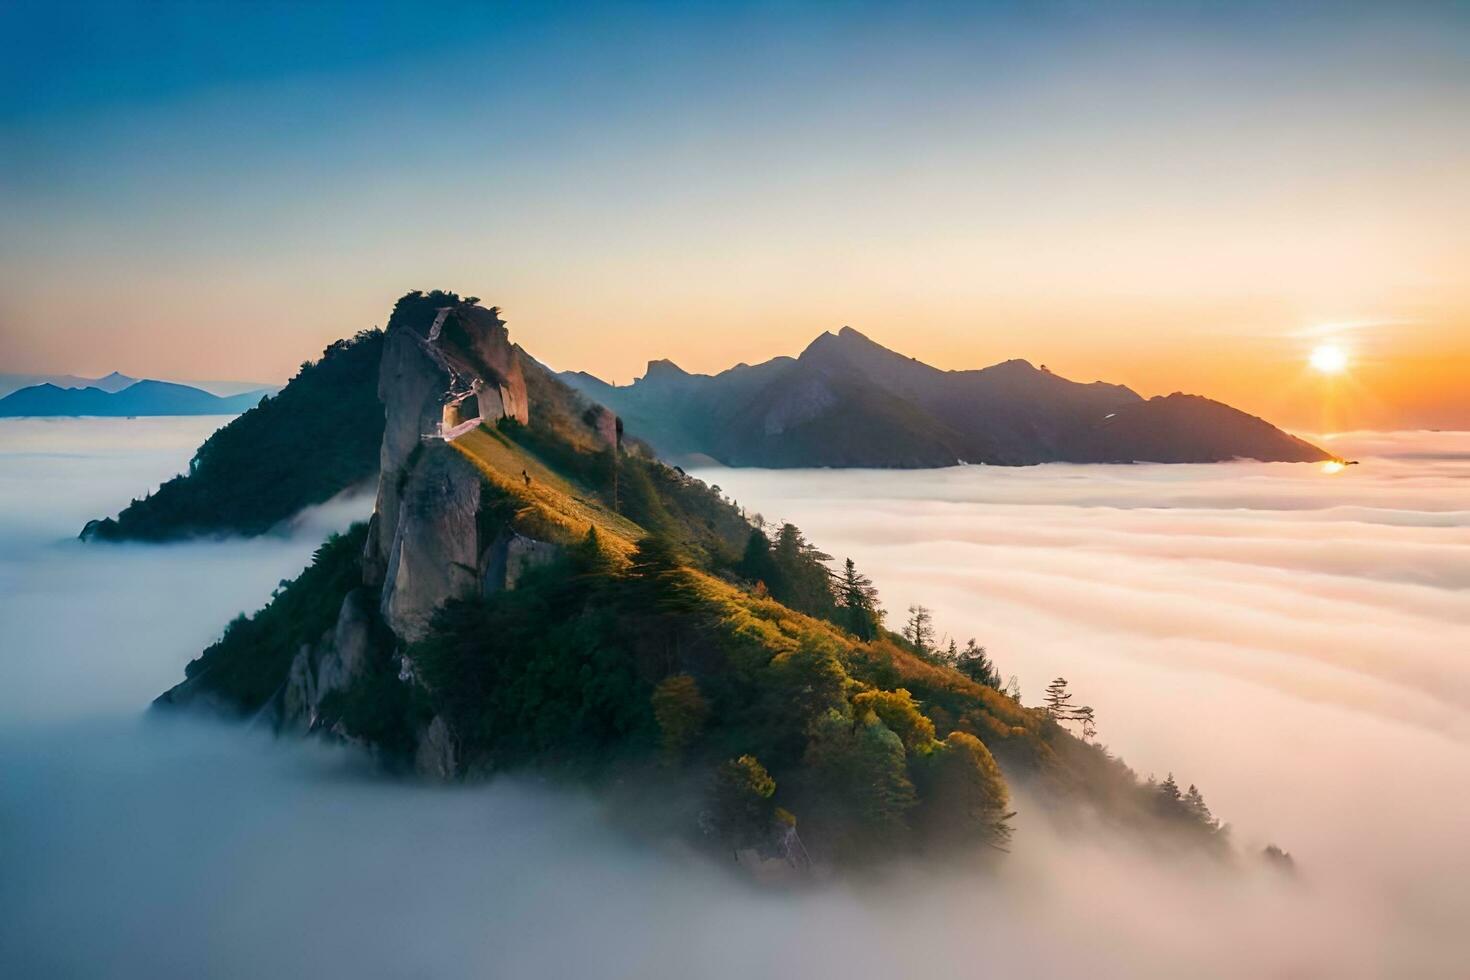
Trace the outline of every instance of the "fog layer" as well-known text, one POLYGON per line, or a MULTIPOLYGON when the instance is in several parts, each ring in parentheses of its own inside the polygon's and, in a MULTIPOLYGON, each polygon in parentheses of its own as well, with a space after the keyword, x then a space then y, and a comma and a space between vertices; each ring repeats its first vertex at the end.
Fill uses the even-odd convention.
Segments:
POLYGON ((190 721, 142 720, 140 711, 236 613, 257 607, 280 579, 296 574, 327 529, 363 512, 361 501, 325 509, 287 538, 170 546, 80 546, 76 529, 177 471, 217 419, 0 422, 0 971, 0 975, 673 977, 826 976, 1313 976, 1456 975, 1466 959, 1463 831, 1468 814, 1466 600, 1468 438, 1379 438, 1378 456, 1331 478, 1304 467, 1051 467, 870 474, 727 471, 707 475, 750 507, 798 522, 830 552, 852 556, 876 577, 891 610, 918 599, 936 607, 941 628, 986 643, 1031 699, 1059 672, 1097 709, 1103 739, 1137 766, 1198 783, 1244 845, 1275 839, 1298 855, 1303 875, 1293 884, 1256 871, 1156 865, 1120 844, 1057 839, 1023 799, 1016 849, 996 877, 905 868, 875 880, 784 895, 755 890, 703 859, 614 831, 590 799, 513 779, 473 788, 432 788, 381 781, 348 752, 190 721))

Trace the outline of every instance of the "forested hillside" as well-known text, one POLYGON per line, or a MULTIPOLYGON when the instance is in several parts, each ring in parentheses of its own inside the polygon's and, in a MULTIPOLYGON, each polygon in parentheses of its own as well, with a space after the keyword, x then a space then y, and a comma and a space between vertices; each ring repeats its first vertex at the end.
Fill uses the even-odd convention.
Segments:
POLYGON ((350 488, 364 486, 377 474, 384 413, 376 391, 383 333, 374 329, 331 344, 316 362, 306 362, 286 387, 208 437, 191 461, 188 472, 166 482, 156 491, 132 502, 116 517, 89 522, 82 534, 83 539, 162 541, 200 535, 253 535, 265 533, 310 505, 319 504, 350 488))
MULTIPOLYGON (((901 632, 891 631, 872 582, 849 561, 840 571, 795 526, 755 526, 715 489, 610 438, 606 418, 516 348, 530 402, 529 424, 501 417, 452 440, 420 439, 383 478, 374 524, 328 543, 308 570, 253 617, 238 619, 187 671, 187 680, 158 700, 166 706, 202 705, 364 745, 387 767, 453 780, 527 768, 586 782, 612 797, 633 796, 642 827, 735 851, 748 866, 797 873, 811 864, 847 868, 898 855, 1005 849, 1013 833, 1014 787, 1063 819, 1096 819, 1163 844, 1227 852, 1225 835, 1196 792, 1142 782, 1095 741, 1099 720, 1057 680, 1042 707, 1027 707, 977 643, 940 650, 926 609, 911 609, 901 632)), ((489 360, 510 357, 496 312, 446 294, 412 295, 424 312, 395 318, 393 365, 383 367, 390 432, 403 420, 432 417, 433 379, 473 348, 489 360), (415 368, 411 360, 433 343, 448 345, 415 368)))

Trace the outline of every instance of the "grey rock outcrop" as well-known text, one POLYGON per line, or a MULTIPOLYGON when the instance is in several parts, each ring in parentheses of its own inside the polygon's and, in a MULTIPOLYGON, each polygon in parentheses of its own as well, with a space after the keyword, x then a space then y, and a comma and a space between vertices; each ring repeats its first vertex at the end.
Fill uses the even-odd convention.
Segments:
POLYGON ((424 637, 435 609, 451 598, 470 598, 480 590, 480 573, 477 522, 481 493, 481 477, 473 465, 450 446, 427 444, 406 476, 393 523, 394 535, 386 566, 379 610, 394 633, 409 643, 424 637))
POLYGON ((531 538, 507 528, 498 534, 481 557, 481 590, 484 595, 515 589, 518 582, 527 570, 550 562, 561 550, 557 545, 531 538))
POLYGON ((322 702, 330 694, 348 689, 367 672, 373 647, 373 626, 370 595, 360 588, 349 592, 343 600, 335 626, 315 644, 304 644, 291 663, 279 703, 277 724, 280 729, 310 730, 318 719, 322 702))
POLYGON ((385 426, 380 455, 380 471, 377 498, 364 556, 365 578, 369 584, 381 584, 397 533, 400 494, 405 470, 426 434, 433 432, 442 415, 442 403, 450 383, 449 374, 425 353, 421 343, 408 328, 389 330, 382 357, 379 380, 379 396, 384 406, 385 426))
POLYGON ((433 440, 446 420, 445 404, 462 398, 452 413, 456 422, 472 404, 480 419, 488 424, 507 417, 526 425, 530 420, 529 400, 519 352, 510 342, 508 332, 497 311, 470 304, 441 308, 431 324, 397 324, 389 328, 380 367, 379 394, 386 414, 377 498, 364 555, 365 581, 371 585, 385 584, 385 615, 387 611, 387 582, 394 552, 401 549, 403 502, 425 440, 433 440))
POLYGON ((442 716, 436 715, 429 724, 419 734, 414 763, 415 771, 420 775, 439 780, 450 780, 458 774, 457 751, 453 734, 442 716))

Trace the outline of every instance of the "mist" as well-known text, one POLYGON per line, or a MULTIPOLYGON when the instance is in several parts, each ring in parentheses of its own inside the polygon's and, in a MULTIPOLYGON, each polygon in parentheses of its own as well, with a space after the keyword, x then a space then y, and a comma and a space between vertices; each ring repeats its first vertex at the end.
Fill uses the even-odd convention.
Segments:
POLYGON ((1151 860, 1132 844, 1061 836, 1022 798, 1015 847, 996 872, 911 866, 785 893, 755 888, 716 863, 608 820, 594 798, 520 778, 449 788, 385 780, 346 750, 193 720, 145 717, 142 710, 237 613, 258 608, 281 579, 296 575, 326 532, 366 513, 362 499, 334 503, 275 538, 165 546, 81 546, 75 531, 178 471, 217 420, 0 421, 0 929, 0 975, 545 977, 984 976, 1457 976, 1470 955, 1462 832, 1470 816, 1470 698, 1469 517, 1470 435, 1363 437, 1362 464, 1330 478, 1309 467, 1049 467, 868 473, 725 471, 702 473, 752 510, 798 523, 824 548, 872 573, 895 619, 914 600, 933 606, 941 630, 982 641, 1033 702, 1058 672, 1097 710, 1102 740, 1138 769, 1199 784, 1244 851, 1274 840, 1295 854, 1301 873, 1292 880, 1243 860, 1238 868, 1151 860))

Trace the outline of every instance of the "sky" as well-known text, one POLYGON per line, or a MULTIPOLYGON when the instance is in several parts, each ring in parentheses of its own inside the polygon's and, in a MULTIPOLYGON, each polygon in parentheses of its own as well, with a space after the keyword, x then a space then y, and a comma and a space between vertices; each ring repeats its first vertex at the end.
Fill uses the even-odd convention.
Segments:
POLYGON ((1406 427, 1470 428, 1470 224, 1470 9, 1458 4, 341 4, 63 4, 20 1, 0 6, 0 370, 281 381, 333 339, 385 321, 394 298, 413 288, 449 288, 501 307, 518 341, 544 362, 627 383, 656 357, 702 372, 797 352, 821 332, 849 324, 888 346, 950 369, 1024 357, 1071 378, 1127 383, 1144 395, 1196 391, 1307 432, 1406 427), (1305 368, 1311 349, 1326 342, 1349 352, 1348 372, 1328 378, 1305 368))

